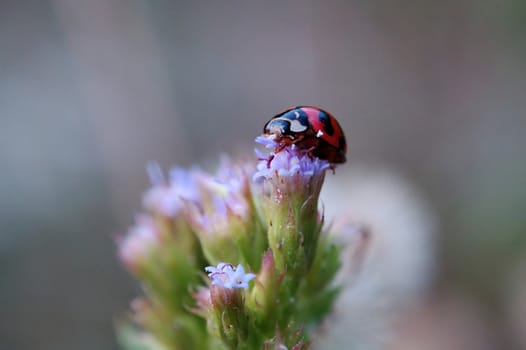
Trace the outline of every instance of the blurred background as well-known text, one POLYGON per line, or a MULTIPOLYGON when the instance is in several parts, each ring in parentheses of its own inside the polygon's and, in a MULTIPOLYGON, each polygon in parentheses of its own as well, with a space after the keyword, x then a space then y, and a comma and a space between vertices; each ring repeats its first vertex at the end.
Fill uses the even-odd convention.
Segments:
POLYGON ((337 116, 348 136, 350 162, 374 163, 393 168, 422 193, 437 217, 438 233, 434 248, 438 263, 431 287, 400 323, 404 341, 392 347, 399 349, 526 349, 526 3, 522 0, 487 1, 483 0, 272 1, 0 0, 0 311, 0 349, 118 349, 113 334, 113 319, 124 312, 139 289, 116 260, 114 237, 131 225, 147 183, 145 163, 157 159, 163 166, 205 164, 223 154, 252 155, 253 139, 271 116, 292 105, 317 104, 337 116))

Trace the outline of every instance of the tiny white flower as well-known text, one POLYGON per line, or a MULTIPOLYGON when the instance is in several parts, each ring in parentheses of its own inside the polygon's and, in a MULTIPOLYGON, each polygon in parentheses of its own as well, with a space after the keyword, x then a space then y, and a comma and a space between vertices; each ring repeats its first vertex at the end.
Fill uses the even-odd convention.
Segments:
POLYGON ((246 273, 242 265, 235 267, 231 264, 227 263, 219 263, 217 267, 213 266, 209 266, 205 268, 205 271, 210 273, 208 275, 211 280, 212 285, 220 286, 229 289, 237 289, 241 288, 248 289, 248 284, 256 275, 252 273, 246 273))
POLYGON ((235 269, 233 265, 228 263, 227 263, 222 262, 217 265, 217 267, 213 266, 209 266, 205 268, 205 272, 209 272, 208 276, 211 277, 212 274, 217 273, 229 273, 235 269))

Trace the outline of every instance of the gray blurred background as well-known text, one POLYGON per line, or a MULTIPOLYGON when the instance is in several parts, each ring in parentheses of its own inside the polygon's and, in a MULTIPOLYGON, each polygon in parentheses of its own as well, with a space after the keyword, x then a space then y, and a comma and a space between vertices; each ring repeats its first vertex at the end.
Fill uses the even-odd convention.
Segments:
POLYGON ((471 329, 483 323, 483 333, 490 336, 497 349, 526 349, 526 319, 516 316, 514 300, 520 300, 526 315, 526 295, 513 289, 526 279, 522 266, 526 260, 526 4, 525 0, 395 1, 274 1, 0 0, 0 304, 0 349, 116 349, 112 326, 113 318, 123 313, 138 288, 117 262, 113 238, 127 229, 140 205, 140 197, 147 184, 144 168, 148 160, 158 160, 163 166, 204 164, 223 153, 251 155, 254 139, 268 118, 290 105, 317 104, 335 114, 347 132, 351 161, 373 162, 395 167, 423 191, 436 210, 440 226, 438 275, 430 299, 446 321, 454 310, 471 329))

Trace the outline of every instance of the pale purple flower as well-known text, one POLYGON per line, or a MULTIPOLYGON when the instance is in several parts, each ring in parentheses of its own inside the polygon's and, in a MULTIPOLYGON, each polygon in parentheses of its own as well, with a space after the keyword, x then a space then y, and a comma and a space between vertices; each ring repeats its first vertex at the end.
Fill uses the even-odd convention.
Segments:
POLYGON ((246 174, 241 167, 232 164, 230 160, 226 157, 222 159, 221 164, 215 176, 208 181, 208 185, 212 192, 214 199, 214 204, 217 206, 224 206, 224 209, 217 208, 223 212, 226 210, 230 211, 236 215, 243 217, 246 216, 248 208, 248 204, 245 193, 248 185, 246 174))
POLYGON ((197 200, 199 192, 195 180, 196 170, 188 170, 180 168, 174 168, 170 170, 169 180, 167 181, 161 168, 158 163, 153 162, 147 165, 147 170, 152 186, 143 196, 143 205, 148 211, 157 212, 169 217, 174 217, 180 213, 184 206, 184 200, 197 200))
POLYGON ((197 177, 201 172, 198 168, 194 168, 186 169, 178 167, 175 167, 169 170, 169 182, 170 186, 176 187, 180 198, 184 200, 193 201, 199 201, 200 196, 197 181, 197 177))
POLYGON ((149 162, 146 168, 149 179, 152 186, 162 186, 166 184, 166 182, 163 171, 159 164, 156 162, 149 162))
MULTIPOLYGON (((260 160, 257 166, 257 172, 253 175, 253 180, 258 181, 273 179, 280 177, 293 177, 298 176, 302 178, 306 178, 321 175, 330 167, 330 162, 300 152, 294 144, 276 153, 272 153, 266 157, 259 156, 260 160)), ((268 146, 268 139, 264 137, 257 137, 255 141, 268 146)))
POLYGON ((183 207, 183 202, 179 195, 177 190, 168 186, 163 186, 161 187, 152 187, 144 194, 143 199, 143 206, 149 211, 154 212, 158 212, 166 216, 170 217, 174 217, 179 214, 183 207))
MULTIPOLYGON (((277 153, 275 150, 266 156, 261 156, 252 179, 257 185, 253 187, 260 191, 267 198, 278 204, 288 204, 293 198, 313 207, 317 207, 317 201, 325 176, 326 170, 331 168, 331 164, 327 161, 313 156, 304 150, 299 148, 294 144, 281 149, 277 153)), ((257 137, 255 142, 265 145, 272 145, 273 140, 268 141, 268 137, 257 137)))
POLYGON ((192 294, 196 302, 196 307, 188 309, 195 314, 199 315, 205 318, 208 316, 208 311, 212 303, 211 298, 211 294, 210 289, 202 286, 198 286, 196 290, 192 294))
POLYGON ((190 215, 189 218, 193 225, 197 227, 199 231, 207 233, 227 233, 234 217, 244 220, 249 215, 250 204, 247 199, 248 181, 246 175, 240 168, 233 166, 225 160, 215 176, 210 175, 203 172, 199 173, 196 177, 196 181, 201 192, 200 201, 188 206, 190 215))
POLYGON ((131 270, 135 270, 136 266, 147 257, 154 248, 159 245, 160 240, 158 231, 152 219, 147 216, 136 216, 136 224, 128 230, 127 235, 118 240, 118 251, 120 260, 131 270))
POLYGON ((209 272, 208 276, 209 276, 212 285, 219 286, 229 289, 248 289, 248 284, 256 275, 252 273, 246 273, 242 265, 240 263, 236 268, 232 264, 226 263, 219 263, 217 267, 213 266, 209 266, 205 268, 205 271, 209 272))
POLYGON ((260 144, 264 146, 265 148, 270 149, 274 149, 278 147, 279 145, 279 143, 275 141, 274 142, 275 136, 275 135, 266 136, 262 135, 256 137, 255 142, 260 144))

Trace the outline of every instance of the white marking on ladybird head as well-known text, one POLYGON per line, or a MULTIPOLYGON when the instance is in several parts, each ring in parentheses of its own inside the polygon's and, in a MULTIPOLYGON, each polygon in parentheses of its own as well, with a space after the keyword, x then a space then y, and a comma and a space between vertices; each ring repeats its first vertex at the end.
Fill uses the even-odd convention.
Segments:
POLYGON ((322 130, 319 130, 316 135, 317 138, 319 138, 323 136, 324 134, 322 130))
POLYGON ((301 121, 297 119, 290 121, 290 130, 293 132, 297 133, 305 131, 309 128, 305 125, 301 123, 301 121))

